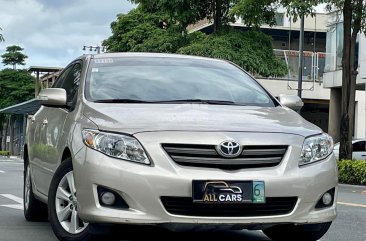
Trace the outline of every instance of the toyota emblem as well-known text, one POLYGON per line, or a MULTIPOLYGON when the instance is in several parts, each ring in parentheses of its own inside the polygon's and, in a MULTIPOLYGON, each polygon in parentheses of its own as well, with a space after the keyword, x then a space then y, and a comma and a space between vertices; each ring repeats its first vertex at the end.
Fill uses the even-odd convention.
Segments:
POLYGON ((223 142, 217 146, 216 147, 217 152, 222 156, 225 157, 231 158, 239 156, 242 152, 242 148, 240 144, 235 141, 229 140, 223 142))

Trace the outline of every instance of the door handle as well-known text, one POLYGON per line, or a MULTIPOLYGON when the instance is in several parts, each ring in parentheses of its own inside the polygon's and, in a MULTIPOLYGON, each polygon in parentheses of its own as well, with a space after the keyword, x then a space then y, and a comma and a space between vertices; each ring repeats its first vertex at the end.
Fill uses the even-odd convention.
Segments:
POLYGON ((43 119, 42 125, 45 126, 49 123, 48 122, 46 118, 44 121, 43 119))
POLYGON ((34 123, 35 121, 35 117, 31 117, 31 123, 34 123))

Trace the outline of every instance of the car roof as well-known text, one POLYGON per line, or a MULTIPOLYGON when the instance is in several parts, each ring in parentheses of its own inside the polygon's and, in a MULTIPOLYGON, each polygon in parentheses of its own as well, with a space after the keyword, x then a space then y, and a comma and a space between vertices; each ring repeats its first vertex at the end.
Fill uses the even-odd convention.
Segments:
POLYGON ((227 61, 218 59, 189 55, 174 54, 162 53, 152 53, 132 52, 119 52, 115 53, 106 53, 89 55, 95 58, 102 58, 123 57, 135 57, 156 58, 166 58, 185 59, 204 60, 227 63, 227 61))

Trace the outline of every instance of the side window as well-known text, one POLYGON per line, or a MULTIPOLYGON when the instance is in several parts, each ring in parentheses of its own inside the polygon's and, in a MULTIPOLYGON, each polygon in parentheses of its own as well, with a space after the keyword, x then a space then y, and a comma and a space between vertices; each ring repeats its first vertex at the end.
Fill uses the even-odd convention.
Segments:
POLYGON ((360 141, 353 144, 353 152, 362 152, 366 151, 366 146, 365 148, 366 142, 366 141, 360 141))
POLYGON ((78 89, 80 82, 81 73, 82 67, 80 63, 76 63, 68 73, 66 78, 62 86, 66 91, 67 95, 67 103, 71 106, 76 98, 78 89))
POLYGON ((57 79, 53 85, 52 88, 62 88, 63 83, 67 76, 70 71, 70 69, 73 67, 71 66, 69 67, 63 71, 59 77, 57 79))

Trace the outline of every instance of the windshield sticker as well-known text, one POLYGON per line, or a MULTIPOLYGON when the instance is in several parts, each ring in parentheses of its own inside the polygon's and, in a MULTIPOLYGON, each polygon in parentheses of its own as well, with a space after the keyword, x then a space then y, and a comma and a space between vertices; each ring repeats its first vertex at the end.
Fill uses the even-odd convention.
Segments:
POLYGON ((94 59, 94 62, 97 64, 105 64, 112 63, 114 62, 112 58, 104 58, 100 59, 94 59))

